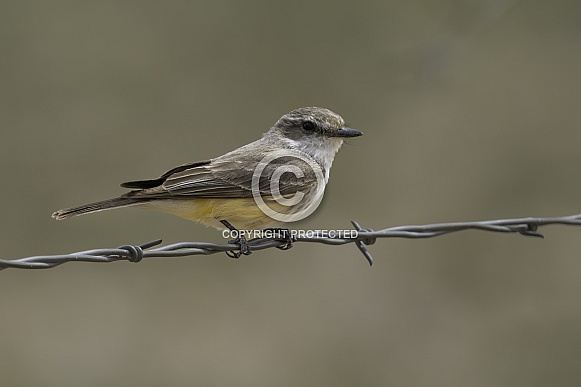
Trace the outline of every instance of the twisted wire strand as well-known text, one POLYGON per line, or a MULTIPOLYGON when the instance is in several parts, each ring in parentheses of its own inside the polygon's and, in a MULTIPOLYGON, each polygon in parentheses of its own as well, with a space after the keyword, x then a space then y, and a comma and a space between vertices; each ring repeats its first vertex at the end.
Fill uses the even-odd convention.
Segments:
MULTIPOLYGON (((381 230, 363 229, 357 222, 352 221, 356 234, 348 230, 335 232, 332 236, 320 230, 311 230, 303 231, 291 240, 266 237, 253 238, 247 242, 248 253, 271 248, 288 249, 292 244, 306 242, 339 245, 354 243, 371 266, 374 260, 366 247, 375 243, 378 238, 429 238, 466 230, 475 230, 508 233, 516 233, 527 236, 544 237, 537 230, 541 226, 552 225, 581 226, 581 214, 567 216, 539 218, 533 217, 468 222, 457 222, 422 225, 413 225, 397 226, 381 230)), ((68 262, 109 262, 122 261, 139 262, 146 258, 181 257, 199 255, 208 255, 223 252, 229 252, 235 255, 242 247, 237 243, 218 244, 209 242, 181 242, 157 247, 163 240, 157 240, 139 245, 126 245, 115 248, 106 248, 94 249, 68 254, 35 256, 10 260, 0 260, 0 270, 9 268, 30 269, 46 269, 55 267, 68 262)))

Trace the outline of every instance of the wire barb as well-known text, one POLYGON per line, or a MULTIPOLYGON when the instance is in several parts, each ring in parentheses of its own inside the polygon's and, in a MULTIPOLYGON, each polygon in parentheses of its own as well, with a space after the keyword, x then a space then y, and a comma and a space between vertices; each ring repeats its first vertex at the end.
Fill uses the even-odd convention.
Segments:
MULTIPOLYGON (((368 245, 373 245, 376 241, 376 237, 369 237, 364 239, 356 241, 355 243, 358 248, 367 260, 370 266, 374 265, 373 264, 373 258, 363 244, 368 245)), ((362 229, 356 221, 352 220, 351 222, 352 224, 358 232, 362 231, 371 233, 374 231, 371 229, 362 229)))
POLYGON ((140 262, 143 258, 143 250, 140 246, 130 245, 124 245, 119 247, 119 249, 126 250, 128 254, 126 258, 127 258, 129 262, 131 262, 135 263, 140 262))
POLYGON ((527 236, 532 236, 537 237, 544 238, 544 234, 537 232, 538 226, 539 225, 527 223, 529 224, 526 225, 526 229, 519 231, 520 234, 527 236))
MULTIPOLYGON (((440 223, 442 224, 399 226, 381 230, 364 229, 355 221, 351 222, 357 233, 355 237, 344 232, 337 233, 332 236, 316 230, 303 231, 299 237, 292 237, 292 243, 305 242, 313 242, 331 245, 342 245, 354 242, 369 264, 373 265, 373 258, 365 247, 374 244, 377 238, 429 238, 469 229, 495 232, 512 233, 543 238, 543 234, 537 231, 540 226, 552 225, 581 226, 581 214, 567 216, 543 218, 523 218, 468 222, 440 223)), ((126 245, 116 248, 95 249, 68 254, 57 255, 37 256, 11 260, 0 260, 0 270, 9 268, 30 269, 45 269, 55 267, 67 262, 77 261, 86 262, 111 262, 123 260, 131 262, 139 262, 145 258, 162 257, 177 257, 199 255, 207 255, 223 252, 234 254, 250 254, 251 252, 276 247, 281 248, 289 245, 289 240, 275 235, 269 238, 265 237, 248 240, 244 247, 237 243, 219 244, 204 242, 183 242, 157 247, 162 241, 161 239, 139 245, 126 245)))
POLYGON ((220 221, 229 231, 234 232, 238 235, 237 238, 228 242, 230 244, 238 245, 239 247, 238 251, 227 251, 225 252, 228 257, 235 259, 241 258, 241 255, 250 255, 252 252, 248 246, 248 242, 243 234, 242 234, 230 223, 226 220, 222 220, 220 221))

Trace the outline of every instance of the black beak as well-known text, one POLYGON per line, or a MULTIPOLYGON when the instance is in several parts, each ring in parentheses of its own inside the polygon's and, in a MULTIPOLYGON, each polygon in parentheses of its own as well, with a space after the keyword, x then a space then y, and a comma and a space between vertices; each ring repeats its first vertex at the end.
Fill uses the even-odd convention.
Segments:
POLYGON ((332 131, 327 132, 327 135, 331 137, 343 137, 347 138, 348 137, 357 137, 363 135, 363 133, 355 129, 347 127, 345 127, 338 130, 332 131))

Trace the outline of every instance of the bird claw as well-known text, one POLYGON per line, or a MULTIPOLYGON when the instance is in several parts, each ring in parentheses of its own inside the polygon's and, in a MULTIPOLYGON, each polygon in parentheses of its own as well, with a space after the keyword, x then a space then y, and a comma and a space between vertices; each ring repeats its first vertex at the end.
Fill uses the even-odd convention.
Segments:
POLYGON ((247 240, 244 235, 243 235, 231 224, 225 220, 219 221, 227 228, 232 232, 236 232, 239 237, 228 242, 228 244, 235 244, 239 246, 239 251, 225 251, 226 255, 231 258, 238 259, 242 255, 250 255, 252 251, 251 250, 247 240))
POLYGON ((292 235, 289 229, 285 228, 268 228, 264 230, 272 233, 274 240, 278 241, 285 242, 284 244, 276 247, 281 250, 287 250, 293 247, 293 243, 295 242, 295 238, 292 235))
POLYGON ((231 258, 238 259, 242 255, 250 255, 251 253, 250 247, 248 243, 248 242, 244 236, 239 237, 239 238, 229 241, 228 244, 234 244, 239 246, 239 250, 237 251, 226 251, 225 254, 231 258))

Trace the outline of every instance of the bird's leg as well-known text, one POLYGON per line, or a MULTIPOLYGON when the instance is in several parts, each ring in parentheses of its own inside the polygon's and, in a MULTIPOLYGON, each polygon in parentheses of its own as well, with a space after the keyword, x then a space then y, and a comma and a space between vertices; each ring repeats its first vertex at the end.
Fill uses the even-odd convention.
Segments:
POLYGON ((220 220, 221 223, 232 232, 237 232, 237 238, 228 242, 230 244, 235 244, 239 245, 240 249, 241 250, 237 252, 233 251, 226 251, 227 255, 232 258, 238 259, 242 254, 247 255, 251 254, 251 251, 247 241, 244 235, 227 221, 225 220, 220 220))
POLYGON ((275 240, 284 242, 286 243, 280 246, 277 246, 277 248, 283 250, 287 250, 291 248, 296 240, 292 235, 290 229, 286 228, 267 228, 263 230, 272 234, 275 240))

